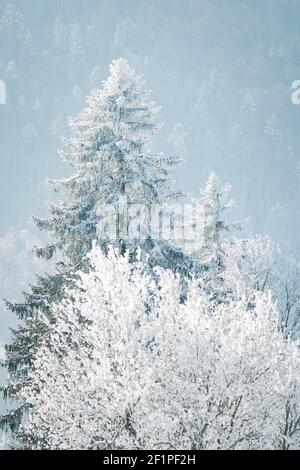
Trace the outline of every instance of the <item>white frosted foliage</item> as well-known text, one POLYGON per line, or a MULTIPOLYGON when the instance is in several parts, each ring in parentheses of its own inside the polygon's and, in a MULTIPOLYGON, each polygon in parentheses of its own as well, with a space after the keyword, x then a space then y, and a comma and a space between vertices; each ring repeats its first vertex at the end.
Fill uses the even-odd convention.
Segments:
POLYGON ((57 322, 43 344, 35 360, 29 384, 22 392, 24 402, 32 405, 23 432, 31 439, 33 448, 72 449, 80 448, 107 449, 157 448, 184 449, 274 449, 296 447, 299 443, 299 386, 300 358, 297 345, 289 340, 284 341, 276 323, 277 311, 270 294, 253 290, 254 306, 251 310, 243 299, 216 304, 208 308, 210 301, 195 279, 188 283, 186 303, 179 301, 180 282, 177 276, 161 268, 157 269, 157 283, 152 282, 144 273, 143 265, 139 260, 135 264, 129 263, 128 254, 119 257, 112 249, 107 256, 94 246, 90 257, 92 269, 90 273, 82 273, 77 288, 69 293, 65 302, 54 306, 57 322))

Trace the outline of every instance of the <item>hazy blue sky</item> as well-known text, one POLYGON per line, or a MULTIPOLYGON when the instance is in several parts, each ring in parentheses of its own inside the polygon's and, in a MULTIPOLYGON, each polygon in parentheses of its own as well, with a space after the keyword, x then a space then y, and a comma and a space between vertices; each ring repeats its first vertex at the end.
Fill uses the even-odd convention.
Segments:
MULTIPOLYGON (((0 169, 1 173, 0 266, 1 295, 16 297, 24 287, 32 272, 43 267, 26 254, 36 236, 26 222, 31 214, 46 214, 45 200, 50 197, 43 187, 46 178, 67 174, 69 170, 61 163, 56 151, 61 146, 59 136, 67 134, 66 117, 79 111, 83 105, 85 95, 107 77, 109 63, 116 57, 126 57, 139 72, 143 73, 154 98, 162 107, 161 118, 164 126, 155 144, 162 152, 180 154, 186 161, 178 175, 178 185, 194 196, 212 168, 232 186, 236 203, 235 218, 252 217, 247 232, 269 234, 282 245, 283 249, 299 258, 300 240, 299 202, 300 164, 300 107, 291 103, 291 83, 300 77, 300 0, 290 0, 214 0, 18 0, 12 3, 0 0, 0 77, 7 85, 7 104, 0 106, 0 169)), ((2 313, 2 338, 7 337, 8 316, 2 313)))

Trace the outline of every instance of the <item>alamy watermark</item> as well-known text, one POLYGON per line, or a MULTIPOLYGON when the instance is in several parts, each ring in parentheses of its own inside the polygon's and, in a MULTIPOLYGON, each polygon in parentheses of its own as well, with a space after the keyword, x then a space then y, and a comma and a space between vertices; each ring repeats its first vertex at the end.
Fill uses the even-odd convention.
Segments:
POLYGON ((6 85, 4 81, 0 79, 0 105, 5 105, 6 103, 6 85))
POLYGON ((294 80, 291 86, 291 89, 295 91, 292 92, 291 99, 292 103, 296 105, 299 105, 300 103, 300 80, 294 80))
POLYGON ((118 204, 114 205, 109 204, 105 205, 101 205, 97 211, 98 220, 97 229, 97 239, 109 242, 120 239, 126 240, 145 240, 150 237, 151 239, 171 241, 181 241, 192 242, 201 239, 203 235, 202 224, 205 214, 203 214, 203 206, 197 203, 191 204, 171 204, 167 205, 153 204, 148 204, 136 202, 129 202, 125 196, 118 204))

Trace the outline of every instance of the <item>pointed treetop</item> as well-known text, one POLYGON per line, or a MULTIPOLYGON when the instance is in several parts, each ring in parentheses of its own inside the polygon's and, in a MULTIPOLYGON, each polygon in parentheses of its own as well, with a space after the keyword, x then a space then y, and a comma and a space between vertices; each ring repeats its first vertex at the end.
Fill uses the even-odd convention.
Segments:
POLYGON ((145 89, 145 82, 142 77, 135 72, 126 59, 120 58, 113 61, 110 67, 110 74, 108 78, 102 82, 102 87, 94 89, 86 99, 86 106, 77 118, 69 118, 69 125, 72 133, 77 136, 83 132, 103 128, 112 131, 115 139, 137 140, 141 144, 145 144, 160 127, 156 122, 156 117, 160 108, 154 101, 149 100, 150 90, 145 89))
POLYGON ((210 200, 212 204, 214 200, 217 200, 220 205, 220 210, 229 209, 234 205, 233 199, 228 200, 227 196, 231 193, 231 185, 228 183, 223 183, 218 175, 213 171, 212 171, 210 175, 204 188, 200 189, 201 194, 204 198, 210 200))
MULTIPOLYGON (((134 84, 139 86, 140 92, 145 85, 145 82, 142 78, 142 76, 137 74, 134 69, 130 66, 128 60, 123 58, 120 58, 113 60, 109 67, 110 75, 107 79, 102 82, 103 88, 105 95, 110 94, 108 95, 118 94, 127 90, 134 84)), ((146 91, 147 96, 152 92, 146 91)), ((145 93, 145 90, 142 91, 145 93)))

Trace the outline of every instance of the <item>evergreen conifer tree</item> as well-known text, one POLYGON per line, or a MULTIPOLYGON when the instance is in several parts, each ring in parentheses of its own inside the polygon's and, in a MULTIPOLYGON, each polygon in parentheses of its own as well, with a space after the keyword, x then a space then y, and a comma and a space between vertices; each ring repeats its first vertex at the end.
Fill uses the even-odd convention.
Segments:
POLYGON ((234 202, 230 197, 231 186, 228 184, 223 184, 218 176, 212 171, 205 186, 201 191, 201 198, 194 200, 196 207, 193 222, 196 233, 195 241, 190 249, 192 252, 206 268, 202 276, 207 291, 211 293, 212 299, 216 299, 220 300, 226 293, 226 289, 224 285, 224 274, 228 261, 228 248, 234 243, 233 232, 242 228, 245 222, 241 222, 231 223, 226 221, 226 212, 233 208, 234 202))
MULTIPOLYGON (((13 333, 12 341, 7 347, 6 364, 9 374, 9 381, 4 390, 4 396, 17 399, 28 380, 28 371, 50 324, 56 323, 51 306, 64 298, 65 289, 74 283, 78 269, 88 269, 88 262, 85 258, 97 236, 97 228, 108 207, 113 208, 119 217, 118 206, 125 200, 127 204, 139 204, 146 208, 143 224, 143 238, 130 240, 128 234, 120 232, 121 221, 116 221, 116 236, 114 240, 100 237, 99 244, 104 250, 113 242, 123 253, 127 248, 135 250, 139 244, 149 254, 149 266, 160 264, 170 268, 189 271, 193 262, 180 249, 176 249, 162 241, 159 245, 151 238, 149 213, 150 204, 163 205, 182 194, 174 190, 172 172, 180 161, 176 158, 168 158, 160 153, 156 154, 151 151, 150 140, 158 129, 156 118, 159 108, 150 98, 142 78, 133 71, 125 59, 117 59, 110 65, 110 77, 103 83, 103 88, 95 90, 88 96, 85 107, 78 117, 69 119, 71 136, 64 141, 68 151, 61 151, 62 158, 75 169, 72 176, 49 182, 50 189, 62 194, 57 204, 51 204, 49 217, 45 219, 33 218, 38 227, 49 235, 51 242, 35 249, 36 255, 49 260, 56 254, 59 258, 53 273, 37 277, 37 281, 24 296, 24 303, 7 303, 8 308, 23 322, 13 333)), ((24 410, 22 405, 1 419, 2 426, 9 426, 16 435, 24 410)))

